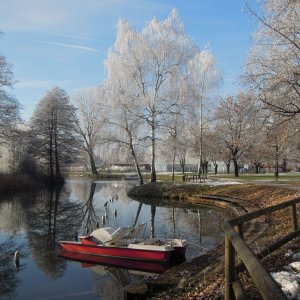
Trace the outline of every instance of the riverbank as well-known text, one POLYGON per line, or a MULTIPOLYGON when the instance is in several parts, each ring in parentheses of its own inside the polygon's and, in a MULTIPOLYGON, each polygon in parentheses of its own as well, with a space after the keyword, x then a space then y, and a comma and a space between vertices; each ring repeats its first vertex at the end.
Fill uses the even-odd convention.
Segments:
MULTIPOLYGON (((209 185, 209 183, 205 184, 176 184, 159 182, 161 183, 153 183, 132 189, 129 193, 130 197, 137 198, 149 204, 159 205, 160 198, 164 198, 164 201, 181 201, 187 203, 204 203, 200 195, 206 194, 229 198, 243 207, 248 212, 283 202, 299 196, 299 192, 280 187, 251 184, 209 185)), ((191 262, 187 262, 170 270, 159 276, 146 282, 152 291, 152 295, 147 295, 153 299, 222 299, 224 294, 224 246, 222 243, 217 249, 210 251, 203 256, 196 258, 191 262)), ((289 231, 290 226, 289 215, 289 211, 284 210, 270 215, 265 219, 249 225, 245 232, 245 240, 252 246, 254 251, 262 248, 275 239, 289 231)), ((283 265, 287 263, 287 257, 284 255, 289 248, 296 251, 300 248, 298 240, 294 240, 286 245, 263 260, 263 263, 268 270, 273 272, 279 270, 283 265)), ((256 290, 250 279, 248 278, 247 273, 242 273, 242 280, 247 294, 250 299, 260 299, 256 290)))
POLYGON ((27 176, 23 175, 16 175, 0 174, 0 192, 4 192, 17 191, 31 189, 37 188, 39 187, 39 183, 35 180, 27 176))

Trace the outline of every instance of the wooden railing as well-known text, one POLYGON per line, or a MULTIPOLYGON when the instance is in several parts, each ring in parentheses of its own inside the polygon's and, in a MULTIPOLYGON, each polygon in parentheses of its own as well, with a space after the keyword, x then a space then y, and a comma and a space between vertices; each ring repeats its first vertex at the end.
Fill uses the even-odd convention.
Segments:
POLYGON ((247 299, 245 292, 239 280, 239 273, 246 268, 263 299, 288 299, 282 291, 281 289, 269 273, 263 266, 260 261, 261 259, 296 237, 300 234, 300 229, 298 228, 297 213, 297 209, 296 205, 300 202, 300 197, 292 200, 246 214, 224 222, 223 227, 225 235, 225 300, 236 299, 247 299), (247 245, 243 238, 242 226, 244 223, 259 217, 265 215, 287 208, 290 207, 291 215, 290 213, 292 231, 274 242, 266 249, 257 254, 254 253, 247 245), (236 256, 239 262, 240 263, 236 264, 236 256))

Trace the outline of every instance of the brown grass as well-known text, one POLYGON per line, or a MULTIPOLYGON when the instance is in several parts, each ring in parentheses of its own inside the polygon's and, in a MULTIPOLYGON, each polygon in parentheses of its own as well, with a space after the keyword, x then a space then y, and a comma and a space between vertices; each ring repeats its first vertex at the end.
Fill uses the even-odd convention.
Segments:
MULTIPOLYGON (((212 187, 200 185, 159 183, 144 186, 131 191, 137 197, 143 195, 147 197, 163 197, 175 200, 184 200, 188 201, 189 197, 201 194, 211 194, 230 197, 238 200, 249 211, 270 206, 289 200, 299 196, 299 192, 281 187, 273 186, 267 186, 252 184, 217 186, 212 187)), ((155 295, 152 299, 171 299, 174 297, 177 299, 223 299, 224 287, 224 263, 223 259, 219 260, 214 259, 211 265, 212 269, 203 276, 203 266, 195 260, 192 264, 185 266, 183 270, 179 268, 177 272, 170 273, 170 276, 180 277, 180 273, 186 272, 186 279, 185 283, 172 288, 155 295)), ((257 248, 261 248, 269 243, 273 240, 291 231, 290 213, 288 208, 266 216, 264 221, 268 223, 269 228, 254 244, 257 248)), ((285 255, 287 248, 300 250, 299 240, 296 239, 286 245, 263 260, 263 263, 270 272, 278 269, 287 263, 285 255)), ((241 278, 249 298, 252 299, 261 299, 257 291, 247 273, 243 273, 241 278)), ((219 255, 225 254, 221 244, 219 255)))

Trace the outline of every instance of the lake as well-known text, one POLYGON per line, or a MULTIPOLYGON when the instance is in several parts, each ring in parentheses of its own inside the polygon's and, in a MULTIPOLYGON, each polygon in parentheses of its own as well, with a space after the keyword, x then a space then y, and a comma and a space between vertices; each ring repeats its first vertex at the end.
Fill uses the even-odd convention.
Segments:
MULTIPOLYGON (((135 220, 140 203, 128 197, 126 192, 133 186, 133 182, 117 181, 95 181, 83 179, 81 180, 67 180, 65 186, 58 190, 45 190, 2 196, 0 200, 0 299, 123 299, 124 288, 129 285, 143 280, 155 274, 96 265, 84 264, 57 257, 61 250, 57 242, 61 240, 74 240, 77 234, 82 235, 89 233, 98 226, 127 227, 135 220), (17 249, 20 254, 20 266, 16 267, 12 258, 17 249)), ((195 205, 191 206, 180 205, 180 207, 154 207, 142 204, 137 223, 147 223, 146 236, 150 235, 151 219, 154 218, 154 233, 156 237, 181 237, 190 241, 185 256, 188 261, 219 244, 224 239, 221 229, 222 223, 228 212, 195 205)))

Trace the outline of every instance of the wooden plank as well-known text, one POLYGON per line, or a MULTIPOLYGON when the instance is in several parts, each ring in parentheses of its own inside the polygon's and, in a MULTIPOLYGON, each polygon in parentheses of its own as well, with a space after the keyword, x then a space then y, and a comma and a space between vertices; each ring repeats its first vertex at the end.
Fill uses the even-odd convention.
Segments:
POLYGON ((294 231, 298 229, 297 215, 296 204, 293 204, 291 207, 291 216, 292 228, 294 231))
POLYGON ((224 222, 223 226, 226 238, 229 239, 231 243, 234 247, 249 273, 259 291, 264 299, 280 299, 284 300, 288 299, 272 277, 265 269, 257 257, 241 238, 237 232, 233 228, 229 222, 224 222))
POLYGON ((235 251, 228 237, 225 237, 225 300, 228 300, 233 299, 233 295, 232 282, 233 282, 235 278, 234 273, 235 275, 235 251))
POLYGON ((282 209, 286 208, 292 205, 295 205, 300 202, 300 197, 293 199, 276 205, 257 210, 241 216, 234 218, 229 221, 232 226, 236 226, 253 219, 282 209))

